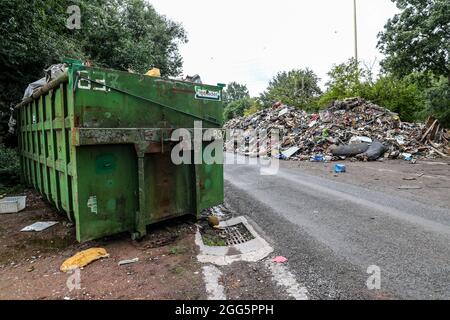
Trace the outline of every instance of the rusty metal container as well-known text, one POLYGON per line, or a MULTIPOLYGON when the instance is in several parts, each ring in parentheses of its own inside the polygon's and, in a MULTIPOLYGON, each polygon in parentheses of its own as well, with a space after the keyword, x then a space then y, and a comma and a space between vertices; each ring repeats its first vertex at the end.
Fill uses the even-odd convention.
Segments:
MULTIPOLYGON (((200 121, 204 130, 210 128, 220 129, 222 125, 222 85, 211 86, 104 69, 83 66, 80 62, 71 61, 67 73, 46 85, 17 105, 18 117, 20 154, 24 180, 33 186, 71 220, 75 222, 77 239, 81 242, 117 233, 129 231, 135 238, 146 235, 146 226, 159 221, 187 214, 198 216, 202 210, 223 202, 223 167, 221 163, 205 164, 174 164, 171 160, 171 152, 176 142, 172 141, 171 134, 175 129, 182 128, 193 130, 195 121, 200 121)), ((208 144, 203 141, 202 149, 208 144)))

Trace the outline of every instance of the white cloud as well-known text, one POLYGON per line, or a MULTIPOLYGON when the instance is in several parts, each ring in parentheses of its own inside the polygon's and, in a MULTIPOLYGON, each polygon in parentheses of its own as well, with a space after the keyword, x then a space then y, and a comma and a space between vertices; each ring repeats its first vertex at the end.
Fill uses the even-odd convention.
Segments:
MULTIPOLYGON (((184 61, 184 74, 199 74, 204 82, 212 84, 234 81, 247 84, 252 95, 257 95, 265 89, 270 79, 279 71, 308 67, 315 71, 322 80, 322 85, 326 80, 326 74, 333 64, 344 62, 354 54, 353 33, 353 0, 229 0, 225 1, 209 0, 148 0, 158 12, 182 24, 188 33, 189 42, 180 48, 184 61)), ((376 71, 381 57, 376 47, 378 33, 382 30, 387 20, 398 11, 390 0, 358 0, 359 58, 368 64, 376 63, 376 71)))

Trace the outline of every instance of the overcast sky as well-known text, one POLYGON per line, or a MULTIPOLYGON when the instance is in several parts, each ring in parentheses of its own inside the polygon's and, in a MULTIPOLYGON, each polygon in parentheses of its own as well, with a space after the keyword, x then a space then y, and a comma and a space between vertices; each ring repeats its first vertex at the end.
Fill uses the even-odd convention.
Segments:
MULTIPOLYGON (((183 74, 199 74, 204 82, 210 84, 236 82, 245 83, 254 97, 265 90, 270 79, 279 71, 309 67, 322 79, 322 85, 327 81, 326 74, 333 64, 342 63, 354 55, 353 27, 353 0, 187 0, 148 0, 158 12, 183 25, 188 34, 189 42, 180 48, 184 61, 183 74)), ((381 56, 376 48, 378 32, 382 30, 387 20, 397 12, 395 5, 389 0, 358 0, 358 26, 359 54, 360 60, 369 65, 375 65, 374 71, 378 70, 381 56)))

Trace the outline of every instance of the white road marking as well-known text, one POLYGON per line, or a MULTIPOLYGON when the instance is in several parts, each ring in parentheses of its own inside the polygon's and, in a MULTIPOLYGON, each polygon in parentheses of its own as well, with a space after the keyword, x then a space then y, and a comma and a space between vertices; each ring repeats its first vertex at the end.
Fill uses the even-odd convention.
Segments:
POLYGON ((219 279, 222 275, 222 272, 216 267, 211 265, 207 265, 202 267, 205 284, 208 297, 208 300, 226 300, 226 296, 225 294, 224 287, 219 283, 219 279))
POLYGON ((308 292, 306 287, 301 286, 296 280, 294 275, 289 271, 288 267, 282 264, 274 262, 268 259, 265 264, 267 268, 271 271, 273 279, 279 286, 284 287, 287 293, 292 297, 297 300, 308 300, 308 295, 307 297, 308 292))

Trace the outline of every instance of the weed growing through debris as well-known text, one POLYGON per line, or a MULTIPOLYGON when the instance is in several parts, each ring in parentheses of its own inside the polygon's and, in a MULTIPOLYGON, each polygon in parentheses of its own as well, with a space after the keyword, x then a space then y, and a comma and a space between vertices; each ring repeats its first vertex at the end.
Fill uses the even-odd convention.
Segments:
POLYGON ((175 274, 181 274, 186 271, 185 270, 183 267, 179 266, 175 266, 169 269, 170 271, 171 272, 175 274))
POLYGON ((205 245, 210 246, 226 246, 226 241, 217 236, 211 235, 207 235, 207 234, 202 236, 205 245))
POLYGON ((170 247, 169 253, 173 255, 182 254, 186 253, 189 250, 186 247, 182 246, 176 246, 171 248, 170 247))

